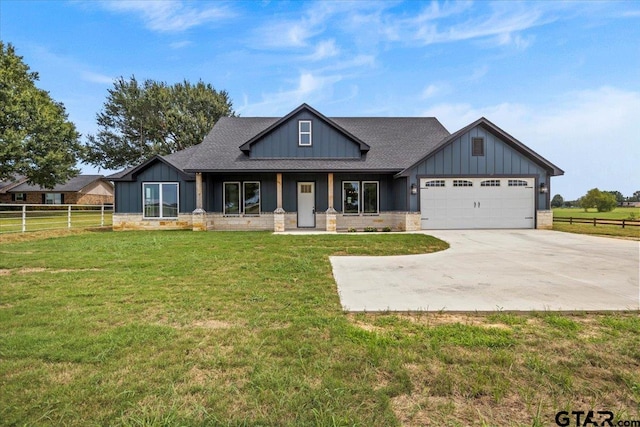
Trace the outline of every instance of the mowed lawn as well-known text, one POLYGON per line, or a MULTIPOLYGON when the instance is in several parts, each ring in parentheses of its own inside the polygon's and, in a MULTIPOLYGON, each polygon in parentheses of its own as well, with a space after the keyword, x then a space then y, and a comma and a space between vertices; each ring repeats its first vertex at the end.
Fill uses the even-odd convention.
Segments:
MULTIPOLYGON (((571 224, 564 222, 554 222, 553 229, 557 231, 570 232, 582 234, 591 234, 630 238, 640 241, 640 227, 627 225, 624 229, 618 225, 608 225, 598 224, 596 227, 591 224, 571 224)), ((580 208, 553 208, 554 217, 575 218, 582 218, 615 219, 613 220, 631 219, 640 220, 640 208, 626 207, 619 207, 610 212, 599 212, 595 209, 588 209, 585 213, 585 210, 580 208)))
POLYGON ((618 420, 640 419, 640 319, 637 313, 564 314, 550 313, 517 314, 498 312, 486 314, 413 313, 350 314, 342 312, 328 257, 335 254, 398 255, 445 250, 446 244, 429 236, 408 234, 283 236, 269 233, 217 232, 78 232, 60 237, 0 239, 0 425, 265 426, 441 426, 553 426, 557 411, 612 410, 618 420))

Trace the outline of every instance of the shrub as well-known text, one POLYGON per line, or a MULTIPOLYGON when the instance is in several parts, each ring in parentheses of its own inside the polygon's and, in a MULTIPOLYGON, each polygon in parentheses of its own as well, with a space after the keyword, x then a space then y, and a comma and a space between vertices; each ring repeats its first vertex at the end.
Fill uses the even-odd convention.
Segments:
POLYGON ((376 232, 379 230, 375 227, 365 227, 364 230, 364 232, 376 232))
POLYGON ((382 231, 385 232, 390 232, 392 231, 391 227, 387 226, 383 228, 382 231))
POLYGON ((352 227, 347 230, 349 233, 355 233, 357 230, 354 228, 352 227))

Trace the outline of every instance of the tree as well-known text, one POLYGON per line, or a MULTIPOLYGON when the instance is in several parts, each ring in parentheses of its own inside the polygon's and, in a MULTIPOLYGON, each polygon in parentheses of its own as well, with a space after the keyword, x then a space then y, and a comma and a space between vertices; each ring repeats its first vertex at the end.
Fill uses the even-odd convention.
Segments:
POLYGON ((557 207, 562 207, 564 203, 564 199, 563 198, 560 194, 556 194, 551 201, 551 206, 554 207, 559 208, 557 207))
POLYGON ((640 201, 640 190, 636 191, 635 191, 632 196, 627 199, 627 201, 633 202, 637 202, 640 201))
POLYGON ((220 117, 235 115, 227 91, 216 91, 212 86, 201 81, 194 85, 186 81, 169 86, 165 83, 148 80, 140 84, 134 76, 127 80, 121 77, 114 82, 114 87, 108 90, 108 95, 102 111, 97 114, 98 133, 87 137, 85 162, 108 169, 117 169, 136 165, 154 155, 166 155, 200 143, 220 117))
POLYGON ((595 188, 588 191, 586 195, 579 199, 580 205, 585 211, 590 208, 596 208, 598 212, 607 212, 613 210, 617 204, 616 199, 614 195, 608 192, 603 192, 596 188, 595 188))
POLYGON ((34 72, 23 62, 23 58, 16 55, 14 47, 10 44, 6 45, 0 41, 0 180, 10 180, 19 175, 26 176, 29 182, 47 188, 52 188, 57 184, 65 182, 70 178, 77 175, 79 171, 76 167, 77 157, 82 151, 78 133, 73 123, 69 122, 63 105, 51 99, 47 91, 36 88, 35 83, 38 79, 38 73, 34 72))
POLYGON ((612 194, 615 198, 617 203, 620 204, 625 200, 625 198, 621 192, 617 191, 606 191, 606 193, 612 194))

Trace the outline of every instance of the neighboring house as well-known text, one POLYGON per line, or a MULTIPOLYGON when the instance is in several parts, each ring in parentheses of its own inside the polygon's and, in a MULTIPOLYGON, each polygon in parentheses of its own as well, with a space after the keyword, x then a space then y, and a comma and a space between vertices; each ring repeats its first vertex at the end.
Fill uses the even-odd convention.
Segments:
POLYGON ((26 178, 20 177, 9 183, 0 184, 0 203, 35 204, 84 204, 89 205, 112 204, 114 200, 114 187, 103 175, 79 175, 64 183, 56 185, 53 189, 46 189, 36 185, 32 185, 27 182, 26 178))
POLYGON ((156 156, 137 166, 109 176, 115 184, 114 229, 165 228, 184 228, 198 230, 288 230, 308 228, 331 231, 374 227, 378 229, 409 230, 451 228, 542 228, 551 226, 550 177, 564 174, 562 170, 483 117, 451 135, 436 118, 347 117, 330 119, 304 103, 284 117, 222 117, 201 144, 167 156, 156 156))

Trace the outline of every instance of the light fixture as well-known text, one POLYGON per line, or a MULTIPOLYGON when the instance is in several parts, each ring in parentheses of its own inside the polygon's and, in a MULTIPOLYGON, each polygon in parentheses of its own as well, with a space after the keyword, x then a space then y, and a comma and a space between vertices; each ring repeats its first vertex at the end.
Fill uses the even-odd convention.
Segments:
POLYGON ((417 185, 414 183, 412 183, 411 186, 411 195, 416 195, 417 193, 417 185))
POLYGON ((541 194, 546 194, 548 191, 548 189, 545 183, 541 183, 539 187, 539 190, 541 194))

